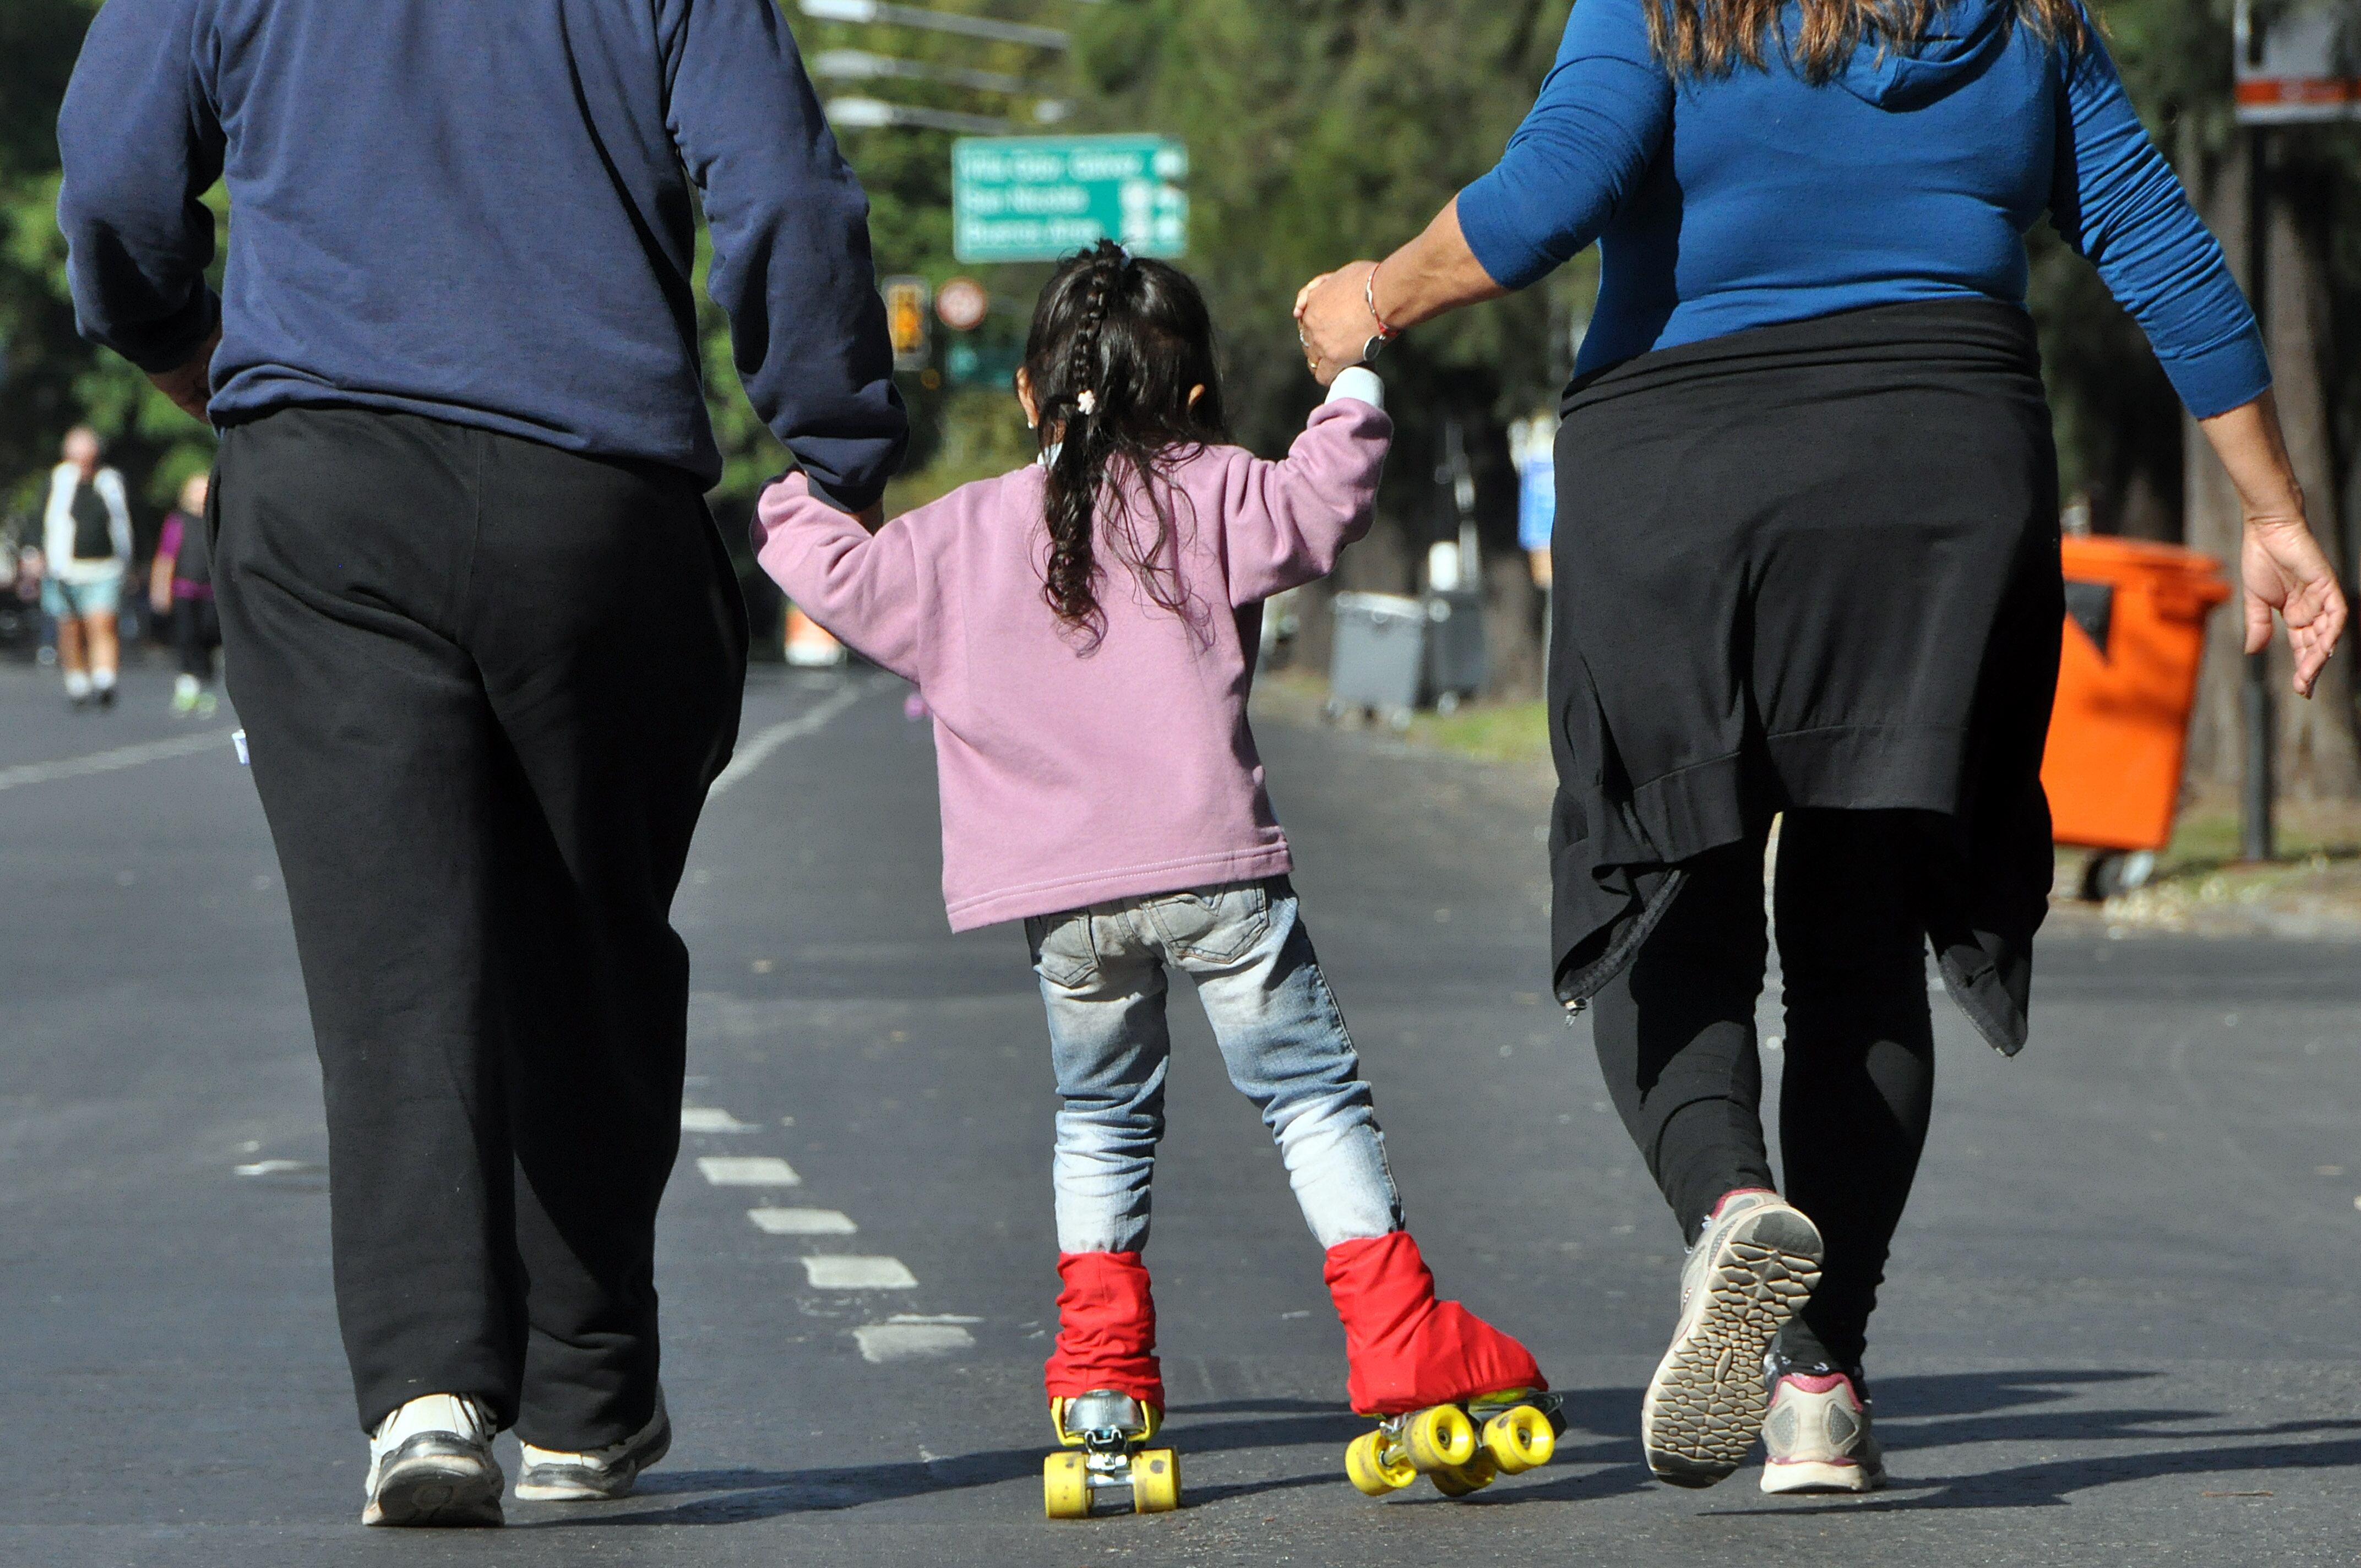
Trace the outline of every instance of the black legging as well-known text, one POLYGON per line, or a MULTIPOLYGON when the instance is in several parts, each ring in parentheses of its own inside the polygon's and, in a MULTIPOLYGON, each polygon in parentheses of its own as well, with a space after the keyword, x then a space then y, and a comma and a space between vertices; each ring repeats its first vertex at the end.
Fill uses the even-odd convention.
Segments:
MULTIPOLYGON (((1780 1127, 1788 1199, 1817 1223, 1828 1246, 1822 1279, 1801 1320, 1839 1366, 1858 1370, 1886 1257, 1923 1149, 1931 1102, 1933 1062, 1922 922, 1912 897, 1915 835, 1910 813, 1799 810, 1784 817, 1773 894, 1786 1014, 1780 1127)), ((1719 1197, 1733 1189, 1773 1186, 1760 1114, 1762 1077, 1754 1020, 1767 958, 1760 839, 1719 850, 1687 863, 1688 883, 1624 973, 1600 992, 1594 1005, 1596 1046, 1606 1080, 1626 1125, 1692 1243, 1719 1197)))

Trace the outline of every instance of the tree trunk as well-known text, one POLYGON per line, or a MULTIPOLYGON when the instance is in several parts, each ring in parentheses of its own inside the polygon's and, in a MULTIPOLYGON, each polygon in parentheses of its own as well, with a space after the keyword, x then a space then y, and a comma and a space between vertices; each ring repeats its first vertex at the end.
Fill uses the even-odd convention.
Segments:
MULTIPOLYGON (((2323 350, 2329 339, 2329 289, 2323 237, 2308 215, 2327 210, 2312 179, 2280 159, 2271 181, 2265 308, 2277 399, 2292 466, 2307 499, 2311 522, 2332 563, 2345 558, 2336 491, 2323 350)), ((2280 792, 2294 798, 2345 800, 2361 797, 2361 744, 2356 744, 2353 640, 2349 637, 2322 674, 2310 702, 2294 697, 2288 683, 2292 665, 2283 641, 2274 643, 2271 677, 2277 692, 2277 768, 2280 792)))
MULTIPOLYGON (((2275 167, 2268 208, 2264 327, 2271 356, 2278 403, 2296 475, 2311 503, 2312 521, 2333 561, 2345 559, 2333 460, 2322 347, 2328 342, 2326 261, 2317 236, 2309 232, 2303 214, 2312 207, 2294 170, 2275 167)), ((2283 638, 2273 643, 2270 674, 2276 715, 2276 784, 2282 797, 2346 800, 2361 796, 2361 743, 2356 743, 2352 640, 2323 674, 2312 701, 2296 698, 2289 685, 2290 666, 2283 638)), ((2211 625, 2189 753, 2191 784, 2234 789, 2243 774, 2241 620, 2235 599, 2211 625)), ((2222 560, 2235 586, 2243 519, 2235 492, 2207 443, 2192 425, 2185 439, 2185 535, 2190 545, 2222 560)), ((2252 245, 2247 160, 2234 154, 2202 192, 2202 207, 2250 295, 2252 245)))
MULTIPOLYGON (((2189 788, 2219 795, 2236 791, 2244 773, 2241 708, 2243 664, 2235 599, 2211 618, 2188 746, 2185 777, 2189 788)), ((2219 560, 2235 584, 2243 515, 2229 477, 2191 419, 2183 429, 2183 536, 2187 546, 2219 560)), ((2184 137, 2180 172, 2202 214, 2220 241, 2242 286, 2251 297, 2248 181, 2246 159, 2235 153, 2217 161, 2207 159, 2191 137, 2184 137)))

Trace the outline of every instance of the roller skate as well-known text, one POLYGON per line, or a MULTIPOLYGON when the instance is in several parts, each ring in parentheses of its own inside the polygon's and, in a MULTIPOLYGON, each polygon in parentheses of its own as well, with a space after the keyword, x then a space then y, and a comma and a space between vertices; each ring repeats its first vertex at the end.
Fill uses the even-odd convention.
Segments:
POLYGON ((1115 1390, 1099 1390, 1071 1398, 1054 1398, 1050 1402, 1052 1420, 1064 1452, 1049 1454, 1044 1464, 1045 1510, 1050 1519, 1083 1519, 1098 1512, 1159 1513, 1178 1508, 1180 1486, 1177 1456, 1171 1448, 1147 1448, 1161 1422, 1159 1408, 1115 1390))
POLYGON ((1407 1232, 1344 1243, 1329 1250, 1325 1275, 1346 1333, 1351 1370, 1347 1387, 1355 1411, 1376 1418, 1377 1429, 1353 1441, 1345 1454, 1347 1478, 1367 1496, 1384 1497, 1425 1476, 1447 1497, 1469 1497, 1503 1474, 1517 1474, 1548 1462, 1565 1423, 1560 1404, 1524 1346, 1454 1301, 1436 1300, 1433 1277, 1407 1232))
POLYGON ((1044 1372, 1052 1419, 1062 1451, 1047 1456, 1044 1466, 1045 1510, 1051 1519, 1083 1519, 1099 1512, 1158 1513, 1177 1509, 1181 1493, 1177 1456, 1170 1448, 1148 1448, 1160 1424, 1164 1399, 1155 1345, 1155 1317, 1148 1274, 1137 1252, 1060 1254, 1060 1335, 1044 1372))
POLYGON ((1345 1452, 1347 1478, 1363 1494, 1378 1498, 1411 1486, 1423 1474, 1443 1495, 1456 1498, 1472 1495, 1502 1475, 1516 1475, 1548 1463, 1565 1425, 1560 1397, 1542 1390, 1520 1388, 1491 1392, 1460 1403, 1446 1403, 1378 1420, 1377 1429, 1354 1440, 1345 1452))

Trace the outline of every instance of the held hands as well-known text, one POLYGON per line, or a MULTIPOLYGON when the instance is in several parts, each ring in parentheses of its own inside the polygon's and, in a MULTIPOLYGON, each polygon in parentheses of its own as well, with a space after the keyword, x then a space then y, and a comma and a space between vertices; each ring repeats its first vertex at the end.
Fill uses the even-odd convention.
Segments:
POLYGON ((1379 329, 1366 302, 1366 286, 1377 262, 1363 260, 1315 278, 1299 291, 1293 312, 1308 366, 1321 386, 1330 385, 1343 369, 1363 363, 1363 348, 1379 329))
POLYGON ((2285 620, 2294 662, 2293 686, 2298 694, 2309 698, 2320 673, 2334 652, 2347 619, 2347 605, 2330 563, 2302 517, 2265 517, 2248 515, 2239 566, 2244 586, 2245 651, 2250 654, 2263 651, 2271 640, 2274 609, 2285 620))

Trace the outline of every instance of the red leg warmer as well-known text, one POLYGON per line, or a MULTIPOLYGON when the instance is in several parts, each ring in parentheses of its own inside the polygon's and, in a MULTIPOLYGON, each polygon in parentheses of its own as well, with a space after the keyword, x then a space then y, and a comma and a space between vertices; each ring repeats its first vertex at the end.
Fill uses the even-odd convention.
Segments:
POLYGON ((1396 1232, 1384 1236, 1344 1242, 1327 1251, 1324 1275, 1346 1334, 1349 1366, 1348 1395, 1354 1411, 1367 1415, 1392 1415, 1504 1389, 1548 1387, 1526 1347, 1454 1301, 1437 1301, 1432 1275, 1409 1233, 1396 1232))
POLYGON ((1058 1267, 1063 1285, 1058 1302, 1060 1326, 1055 1346, 1044 1370, 1048 1396, 1069 1398, 1099 1389, 1113 1389, 1163 1409, 1165 1398, 1155 1350, 1156 1322, 1148 1274, 1137 1252, 1060 1254, 1058 1267))

